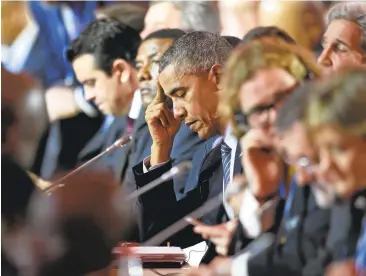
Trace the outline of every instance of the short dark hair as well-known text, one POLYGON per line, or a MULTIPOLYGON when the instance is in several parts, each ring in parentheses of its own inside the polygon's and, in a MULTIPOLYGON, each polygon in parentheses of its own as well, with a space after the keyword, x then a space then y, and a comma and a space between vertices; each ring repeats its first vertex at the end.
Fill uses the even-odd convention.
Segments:
POLYGON ((275 124, 276 131, 283 132, 289 129, 296 123, 302 121, 303 117, 305 116, 306 108, 311 90, 315 87, 315 81, 310 81, 305 83, 299 87, 286 99, 284 103, 279 110, 275 124))
POLYGON ((285 31, 275 26, 267 26, 265 27, 257 27, 252 29, 244 35, 244 36, 242 40, 244 43, 252 42, 251 41, 265 37, 276 37, 282 39, 286 42, 290 44, 296 44, 296 41, 285 31))
POLYGON ((233 36, 221 36, 234 48, 239 44, 243 41, 237 37, 233 36))
POLYGON ((177 73, 190 74, 196 74, 200 72, 208 72, 214 64, 219 64, 224 65, 230 54, 232 49, 231 45, 226 40, 220 36, 212 33, 199 31, 186 34, 175 42, 164 54, 161 58, 159 66, 159 72, 163 71, 168 65, 173 64, 177 72, 177 73))
POLYGON ((173 39, 173 41, 175 41, 179 39, 181 37, 186 34, 186 32, 180 29, 176 29, 172 28, 173 29, 167 28, 165 29, 158 30, 154 32, 153 32, 150 34, 144 39, 143 38, 143 42, 148 40, 151 39, 173 39))
POLYGON ((73 62, 78 57, 84 54, 90 54, 94 56, 98 67, 106 73, 110 75, 112 64, 116 59, 120 58, 132 64, 136 58, 138 48, 141 42, 140 36, 136 30, 117 20, 112 18, 105 18, 101 19, 98 19, 89 24, 86 29, 82 32, 78 38, 73 41, 70 47, 67 51, 66 55, 69 62, 73 62))

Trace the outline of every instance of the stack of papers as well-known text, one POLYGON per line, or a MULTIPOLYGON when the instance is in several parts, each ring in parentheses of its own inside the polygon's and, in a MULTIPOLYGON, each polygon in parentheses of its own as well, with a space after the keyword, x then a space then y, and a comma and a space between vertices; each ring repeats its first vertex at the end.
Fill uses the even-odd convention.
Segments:
MULTIPOLYGON (((143 263, 163 262, 166 263, 172 262, 177 263, 181 263, 185 261, 186 257, 184 251, 179 247, 145 247, 129 247, 130 253, 140 258, 143 263)), ((114 250, 114 254, 118 254, 120 251, 119 247, 114 250)))

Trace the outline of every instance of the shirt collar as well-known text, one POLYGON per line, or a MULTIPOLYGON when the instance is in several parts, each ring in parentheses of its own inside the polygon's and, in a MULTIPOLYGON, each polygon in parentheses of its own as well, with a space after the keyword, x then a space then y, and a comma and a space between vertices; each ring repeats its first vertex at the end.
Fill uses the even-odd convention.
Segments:
POLYGON ((232 128, 230 124, 226 129, 224 138, 224 142, 232 149, 236 148, 238 141, 236 137, 232 134, 232 128))
POLYGON ((141 90, 137 89, 134 94, 133 100, 132 101, 131 106, 128 117, 135 120, 136 119, 138 118, 142 107, 142 104, 140 91, 141 90))

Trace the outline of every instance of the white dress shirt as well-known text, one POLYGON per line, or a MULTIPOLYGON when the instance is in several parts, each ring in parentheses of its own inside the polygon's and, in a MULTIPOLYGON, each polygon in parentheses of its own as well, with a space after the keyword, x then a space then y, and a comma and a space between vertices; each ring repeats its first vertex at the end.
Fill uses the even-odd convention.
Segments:
POLYGON ((131 105, 128 117, 135 120, 138 118, 142 107, 142 102, 141 98, 140 89, 137 89, 134 94, 131 105))

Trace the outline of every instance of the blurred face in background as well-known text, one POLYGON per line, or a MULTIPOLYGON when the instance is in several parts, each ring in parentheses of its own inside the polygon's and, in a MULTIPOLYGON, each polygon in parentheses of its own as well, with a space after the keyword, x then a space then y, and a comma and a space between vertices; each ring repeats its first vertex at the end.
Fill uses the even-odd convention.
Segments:
POLYGON ((319 178, 330 185, 335 191, 338 196, 347 198, 351 196, 357 191, 366 187, 366 138, 347 133, 341 128, 331 125, 324 125, 317 128, 314 133, 315 142, 319 150, 319 154, 320 162, 317 171, 319 178))
POLYGON ((90 54, 83 54, 75 59, 72 64, 75 73, 78 80, 83 86, 86 99, 90 101, 93 101, 104 114, 119 116, 126 114, 129 110, 134 92, 138 86, 135 74, 135 69, 123 59, 117 59, 113 62, 110 75, 108 74, 98 67, 95 57, 90 54))
POLYGON ((151 103, 155 96, 157 91, 156 83, 158 74, 159 66, 159 62, 161 57, 165 52, 173 43, 173 39, 169 38, 153 38, 142 42, 138 50, 136 61, 137 76, 138 78, 140 88, 142 103, 145 108, 151 103))
POLYGON ((145 17, 145 26, 140 35, 143 40, 146 37, 151 33, 158 30, 168 28, 181 28, 181 13, 171 2, 167 1, 168 2, 161 2, 151 5, 145 17))
POLYGON ((297 85, 296 79, 286 71, 280 68, 264 68, 258 70, 251 79, 243 83, 239 92, 239 99, 241 110, 244 115, 248 128, 255 128, 260 129, 269 135, 273 135, 273 126, 276 119, 278 109, 286 98, 294 89, 297 85))
POLYGON ((362 30, 356 23, 342 19, 338 19, 332 21, 328 26, 323 36, 322 43, 323 50, 318 59, 318 63, 322 66, 324 73, 328 75, 335 71, 348 67, 363 65, 366 65, 365 53, 361 48, 360 44, 361 42, 362 30))

